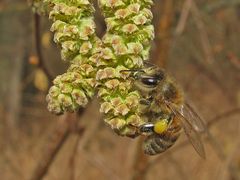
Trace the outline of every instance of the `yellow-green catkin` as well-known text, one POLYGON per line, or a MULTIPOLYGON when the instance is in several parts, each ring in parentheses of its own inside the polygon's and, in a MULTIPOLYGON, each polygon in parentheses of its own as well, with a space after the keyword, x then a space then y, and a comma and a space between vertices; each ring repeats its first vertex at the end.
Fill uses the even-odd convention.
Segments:
POLYGON ((70 66, 66 73, 58 76, 56 78, 53 82, 53 86, 51 87, 47 96, 48 110, 56 114, 61 114, 67 111, 72 112, 77 110, 81 107, 85 107, 90 99, 94 94, 95 88, 96 65, 101 49, 101 40, 96 36, 95 29, 96 29, 93 16, 94 8, 92 4, 87 0, 48 0, 48 2, 52 7, 48 17, 53 21, 51 29, 54 34, 54 40, 61 48, 61 56, 63 60, 70 61, 70 66))
POLYGON ((133 137, 138 135, 137 131, 140 125, 144 123, 142 118, 140 118, 138 108, 140 96, 139 92, 134 90, 133 85, 133 79, 129 78, 130 74, 122 70, 142 68, 144 60, 148 60, 151 41, 154 37, 154 29, 152 23, 153 14, 150 10, 152 4, 153 4, 152 0, 99 0, 99 6, 103 13, 107 27, 107 31, 102 40, 103 46, 101 58, 97 63, 98 71, 96 77, 97 83, 99 89, 98 94, 101 100, 101 106, 100 111, 105 114, 105 122, 111 126, 119 135, 133 137))

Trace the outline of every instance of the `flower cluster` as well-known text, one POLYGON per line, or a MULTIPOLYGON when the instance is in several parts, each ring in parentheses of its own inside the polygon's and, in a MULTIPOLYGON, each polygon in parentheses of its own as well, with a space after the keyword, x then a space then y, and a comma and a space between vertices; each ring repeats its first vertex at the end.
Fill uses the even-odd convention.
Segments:
POLYGON ((104 15, 107 27, 107 31, 102 40, 103 44, 102 54, 98 63, 96 64, 98 69, 96 76, 98 90, 98 95, 101 100, 101 104, 100 111, 105 114, 105 122, 120 135, 132 137, 135 137, 139 126, 144 123, 143 119, 139 116, 140 113, 138 108, 140 96, 139 92, 133 89, 133 79, 130 78, 126 70, 133 69, 138 69, 143 67, 143 62, 148 59, 149 55, 150 43, 154 36, 154 29, 151 23, 153 16, 150 10, 152 4, 152 0, 99 0, 99 5, 104 15))
POLYGON ((105 116, 105 122, 111 126, 119 135, 131 137, 137 136, 139 126, 143 124, 144 120, 140 117, 139 102, 141 97, 138 91, 133 88, 133 80, 130 76, 129 70, 142 68, 144 60, 148 60, 151 41, 154 37, 154 29, 152 23, 153 16, 151 10, 152 0, 99 0, 99 6, 103 13, 107 27, 106 33, 102 39, 97 38, 95 31, 95 24, 93 18, 94 9, 91 3, 87 0, 47 0, 53 5, 49 15, 53 22, 51 29, 54 33, 54 40, 61 48, 62 59, 70 62, 71 64, 67 72, 59 76, 55 79, 47 97, 48 105, 48 109, 52 112, 59 114, 65 111, 75 111, 80 107, 84 107, 95 93, 94 89, 98 89, 98 96, 101 102, 100 110, 105 116))
POLYGON ((48 110, 56 114, 60 114, 66 111, 75 111, 79 109, 79 107, 85 107, 89 99, 94 95, 95 79, 97 69, 95 65, 101 50, 101 40, 96 36, 94 18, 93 19, 94 7, 88 0, 48 0, 48 2, 52 7, 48 17, 53 20, 51 31, 54 32, 54 40, 61 48, 61 55, 63 60, 70 61, 70 66, 66 73, 58 76, 56 78, 53 82, 54 85, 51 87, 47 96, 48 106, 48 110))

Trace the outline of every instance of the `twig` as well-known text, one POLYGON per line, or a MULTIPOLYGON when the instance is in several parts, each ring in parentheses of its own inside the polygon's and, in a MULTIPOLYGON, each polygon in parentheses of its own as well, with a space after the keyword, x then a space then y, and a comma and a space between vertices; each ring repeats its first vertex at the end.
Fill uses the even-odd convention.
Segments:
MULTIPOLYGON (((207 78, 217 85, 221 91, 223 95, 227 97, 227 98, 233 102, 235 97, 233 97, 233 94, 229 93, 227 88, 224 85, 222 81, 218 79, 217 75, 213 72, 207 69, 205 65, 202 65, 204 64, 196 60, 194 61, 193 59, 192 63, 196 69, 199 73, 199 74, 203 72, 204 72, 203 74, 207 76, 207 78)), ((189 87, 192 82, 191 80, 188 85, 186 86, 189 90, 189 87)))
POLYGON ((180 17, 180 18, 177 25, 175 32, 176 35, 178 36, 182 34, 185 28, 187 20, 189 16, 192 3, 192 0, 185 0, 185 2, 184 2, 180 17))
MULTIPOLYGON (((77 141, 75 148, 74 156, 77 157, 78 157, 80 153, 82 155, 84 154, 85 156, 86 152, 84 152, 84 151, 90 140, 94 137, 95 137, 97 130, 99 127, 102 121, 100 120, 101 118, 100 119, 96 121, 92 121, 90 125, 89 123, 89 127, 86 130, 82 138, 77 141)), ((73 171, 74 171, 75 163, 77 162, 72 162, 74 163, 73 167, 73 171)), ((79 169, 80 172, 83 170, 79 169)), ((82 167, 83 169, 83 166, 82 167)), ((75 178, 75 175, 74 176, 75 178)))
POLYGON ((191 11, 193 15, 193 17, 195 21, 196 26, 199 32, 200 39, 203 49, 206 58, 206 62, 210 64, 214 62, 215 62, 214 57, 212 53, 212 49, 211 46, 207 32, 205 28, 204 22, 203 22, 198 8, 195 2, 195 1, 192 0, 191 7, 191 11))
POLYGON ((142 148, 138 145, 142 143, 142 137, 140 137, 138 138, 132 142, 127 151, 127 154, 126 159, 128 159, 128 161, 126 161, 125 167, 125 171, 129 171, 129 173, 124 174, 126 175, 124 179, 128 180, 132 179, 132 177, 135 172, 134 166, 136 162, 138 155, 137 157, 137 152, 140 147, 140 149, 142 148))
POLYGON ((169 152, 168 157, 168 162, 172 164, 173 167, 175 167, 175 169, 179 175, 178 177, 180 178, 178 179, 187 180, 189 179, 184 171, 184 170, 180 163, 174 158, 171 152, 169 152))
MULTIPOLYGON (((240 132, 239 134, 240 128, 240 124, 238 121, 238 134, 236 140, 237 138, 237 142, 235 142, 236 145, 235 146, 231 153, 230 152, 228 156, 225 160, 224 165, 223 163, 222 167, 219 172, 218 175, 217 179, 222 180, 226 179, 225 178, 225 174, 227 169, 231 172, 233 170, 230 165, 234 158, 238 156, 239 152, 240 144, 240 132)), ((231 173, 232 176, 236 175, 234 174, 236 173, 231 173)), ((240 179, 236 177, 237 178, 232 178, 235 179, 240 179)))
POLYGON ((92 124, 90 124, 83 137, 82 138, 81 142, 78 145, 77 153, 81 153, 86 147, 91 139, 96 136, 96 132, 98 132, 99 127, 102 122, 103 122, 101 117, 96 121, 92 121, 92 124))
POLYGON ((75 169, 76 161, 75 163, 76 157, 76 156, 79 144, 82 137, 83 130, 82 128, 78 128, 78 126, 76 130, 77 132, 77 138, 74 146, 73 149, 72 153, 69 160, 70 172, 71 170, 70 174, 70 178, 68 179, 73 180, 75 179, 75 171, 76 167, 75 169))
POLYGON ((220 0, 212 2, 207 3, 207 4, 203 9, 209 13, 214 13, 215 11, 219 11, 219 10, 228 8, 232 6, 236 6, 235 7, 240 4, 239 0, 220 0))
POLYGON ((213 126, 213 125, 221 120, 222 120, 227 117, 237 114, 240 114, 240 108, 236 108, 231 110, 218 115, 212 119, 207 123, 208 128, 209 127, 213 126))
MULTIPOLYGON (((114 171, 111 167, 112 166, 106 165, 108 164, 103 162, 105 161, 101 158, 97 156, 94 156, 93 158, 92 154, 91 154, 87 152, 85 152, 85 154, 84 158, 90 163, 104 173, 104 174, 107 178, 108 179, 115 180, 119 180, 121 179, 114 171)), ((82 178, 78 178, 76 179, 80 179, 82 178)))
POLYGON ((74 125, 76 120, 73 114, 65 114, 59 119, 58 124, 55 130, 51 133, 51 137, 50 137, 48 142, 47 145, 44 145, 44 149, 38 162, 30 178, 30 180, 41 180, 46 174, 47 173, 50 166, 54 160, 57 154, 61 148, 65 141, 69 135, 71 124, 74 123, 74 125))
POLYGON ((46 75, 50 83, 51 81, 52 83, 53 77, 48 70, 45 64, 44 59, 42 53, 41 46, 41 42, 40 25, 40 16, 36 13, 34 13, 34 25, 35 43, 36 53, 38 57, 39 62, 38 63, 38 67, 42 69, 46 75))
POLYGON ((161 10, 161 16, 157 26, 158 26, 157 29, 155 43, 156 41, 156 47, 157 47, 155 51, 152 59, 153 59, 155 63, 161 67, 166 67, 166 65, 168 58, 171 40, 172 36, 171 31, 171 26, 173 21, 174 13, 173 15, 174 11, 173 9, 174 5, 173 0, 164 0, 161 5, 162 9, 161 10))
POLYGON ((228 52, 227 55, 228 58, 230 63, 234 66, 233 67, 237 69, 238 70, 240 70, 240 59, 232 52, 228 52))
MULTIPOLYGON (((78 157, 80 153, 81 154, 83 158, 101 171, 107 177, 111 179, 116 179, 116 180, 120 179, 119 177, 110 166, 106 165, 99 157, 96 157, 96 155, 92 155, 92 154, 86 151, 86 147, 92 139, 96 136, 96 131, 97 133, 100 125, 101 125, 102 121, 102 117, 101 117, 96 121, 92 121, 90 125, 89 123, 89 127, 84 134, 84 135, 80 140, 79 138, 75 147, 75 157, 78 157)), ((84 167, 82 165, 79 170, 77 171, 82 172, 84 167)), ((82 179, 79 177, 75 178, 77 179, 82 179)), ((75 175, 71 177, 73 177, 74 180, 75 176, 75 175)), ((72 166, 74 167, 76 165, 72 166)), ((73 163, 75 164, 76 162, 73 163)), ((74 169, 73 170, 74 172, 74 169)))
POLYGON ((143 177, 142 173, 145 173, 145 166, 148 162, 148 156, 143 154, 142 147, 143 139, 144 138, 140 137, 135 142, 132 147, 132 148, 129 149, 128 158, 129 160, 126 162, 128 163, 126 166, 129 173, 125 175, 127 175, 127 180, 140 180, 144 179, 144 175, 143 177))

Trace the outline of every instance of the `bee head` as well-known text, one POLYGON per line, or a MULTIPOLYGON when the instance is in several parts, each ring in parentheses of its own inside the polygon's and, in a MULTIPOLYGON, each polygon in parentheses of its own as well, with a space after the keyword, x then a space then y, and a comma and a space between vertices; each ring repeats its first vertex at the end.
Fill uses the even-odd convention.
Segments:
POLYGON ((164 78, 165 75, 163 70, 158 67, 154 65, 152 65, 152 66, 144 68, 141 72, 136 73, 136 79, 142 83, 142 85, 147 87, 152 88, 156 87, 164 78))
POLYGON ((148 96, 152 91, 156 89, 159 84, 160 83, 164 80, 165 76, 165 74, 164 70, 155 65, 151 64, 145 64, 144 68, 140 69, 136 69, 122 70, 122 72, 131 72, 131 78, 132 76, 134 80, 134 84, 135 88, 139 90, 143 96, 148 96))
POLYGON ((150 66, 152 67, 147 67, 140 70, 142 71, 138 71, 134 73, 134 85, 136 89, 140 91, 143 96, 143 97, 147 97, 151 95, 151 94, 158 86, 163 80, 165 77, 164 71, 159 68, 156 66, 150 66))

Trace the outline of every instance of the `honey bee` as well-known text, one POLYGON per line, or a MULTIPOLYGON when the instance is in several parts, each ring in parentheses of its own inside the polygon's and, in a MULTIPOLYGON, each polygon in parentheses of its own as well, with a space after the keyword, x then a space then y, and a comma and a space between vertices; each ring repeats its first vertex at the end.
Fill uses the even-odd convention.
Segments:
POLYGON ((180 135, 183 129, 189 140, 197 152, 201 157, 205 158, 205 152, 204 147, 201 140, 200 133, 206 132, 206 127, 202 120, 189 104, 185 102, 183 92, 182 90, 172 77, 167 74, 164 70, 152 64, 147 64, 143 69, 137 70, 131 70, 133 75, 134 86, 140 93, 142 97, 139 107, 140 109, 141 115, 147 123, 142 125, 139 129, 139 133, 147 136, 143 143, 143 147, 145 154, 151 155, 155 155, 163 152, 170 148, 176 141, 180 135))

